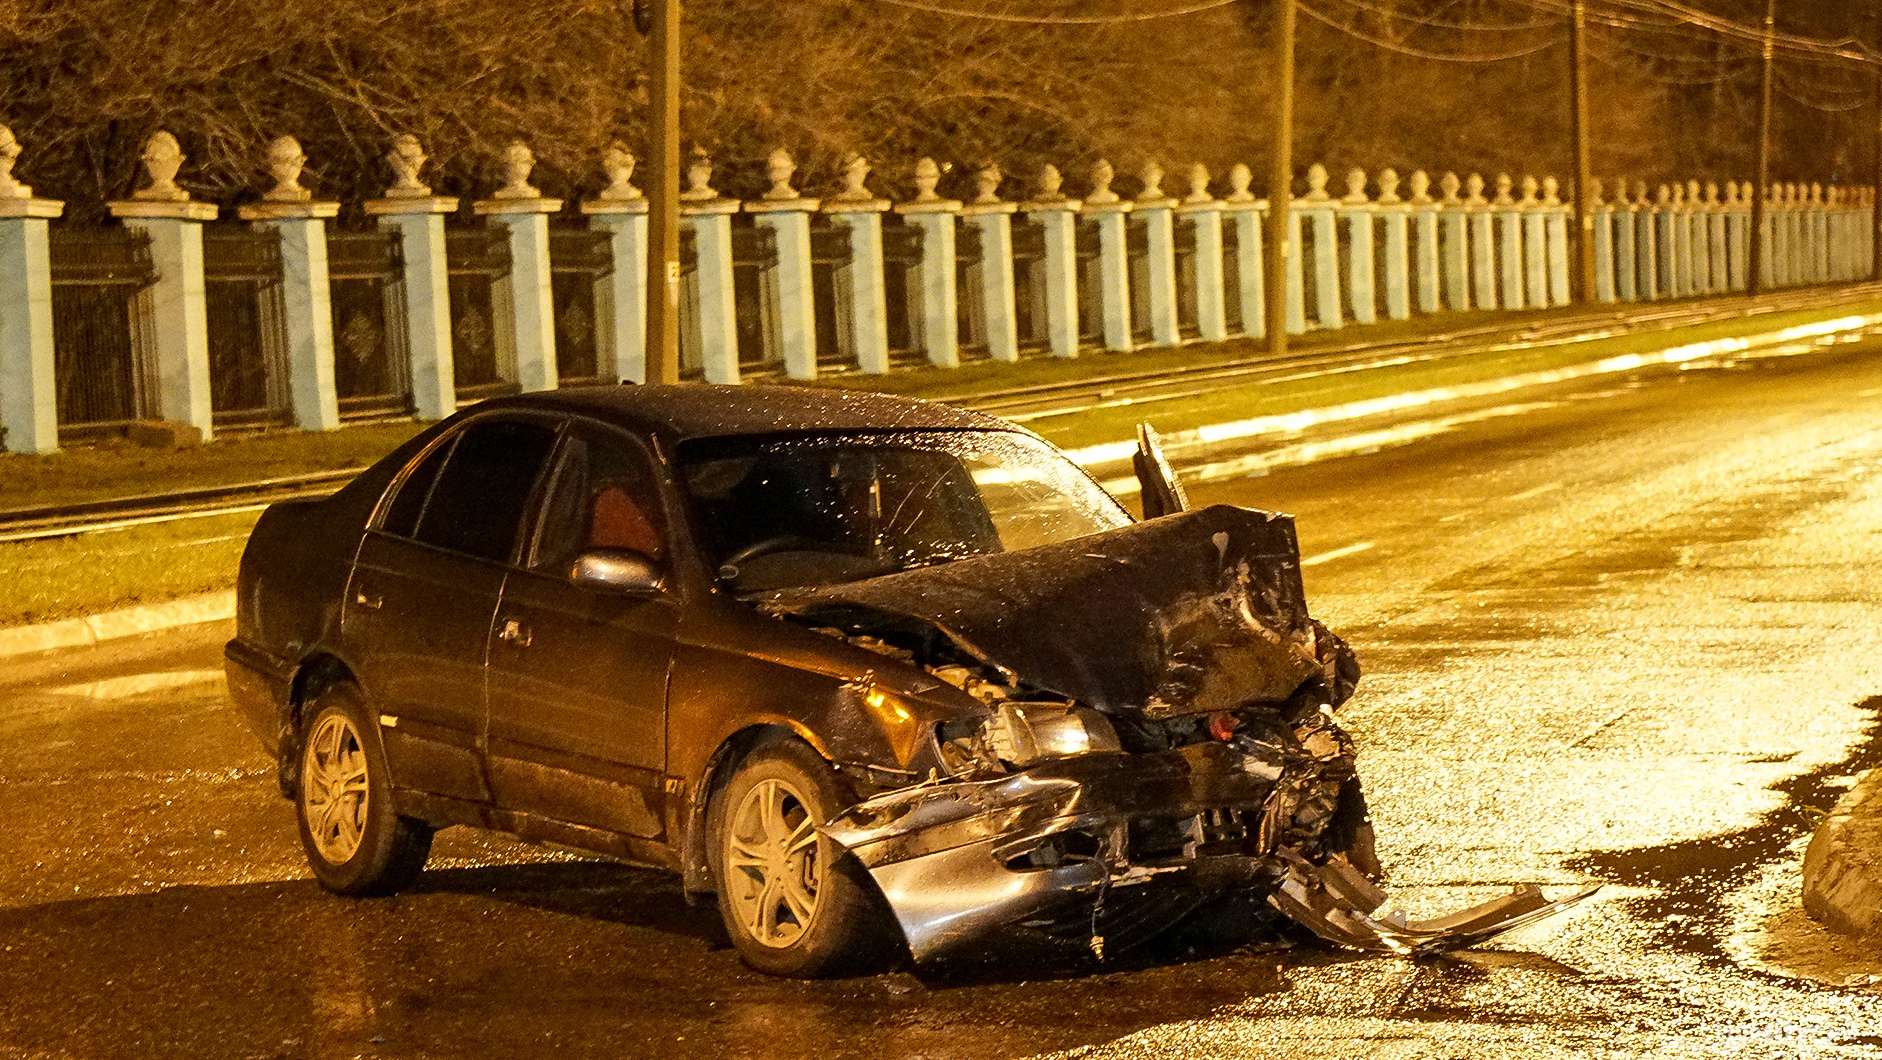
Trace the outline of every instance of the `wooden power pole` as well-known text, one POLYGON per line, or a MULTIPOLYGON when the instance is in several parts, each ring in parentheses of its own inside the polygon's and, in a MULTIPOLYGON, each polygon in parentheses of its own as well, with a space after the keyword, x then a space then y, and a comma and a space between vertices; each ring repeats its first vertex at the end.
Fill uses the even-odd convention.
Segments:
POLYGON ((1762 53, 1762 84, 1758 116, 1759 132, 1756 181, 1753 189, 1751 231, 1747 291, 1753 295, 1764 291, 1763 271, 1768 249, 1765 245, 1766 198, 1770 180, 1770 135, 1774 82, 1774 45, 1776 0, 1767 0, 1762 53))
POLYGON ((651 135, 654 156, 649 183, 649 250, 647 262, 645 378, 648 383, 677 383, 679 367, 679 281, 680 275, 678 205, 680 157, 679 144, 679 52, 680 0, 646 0, 653 8, 652 47, 651 135))
POLYGON ((1265 313, 1269 355, 1278 358, 1286 355, 1288 335, 1287 288, 1292 262, 1299 250, 1291 244, 1292 141, 1296 0, 1278 0, 1279 65, 1275 85, 1276 113, 1272 178, 1270 182, 1268 223, 1265 235, 1265 313))
POLYGON ((1574 140, 1576 170, 1574 203, 1577 238, 1576 300, 1587 304, 1596 300, 1593 203, 1588 97, 1586 73, 1586 0, 1574 0, 1570 35, 1573 99, 1572 133, 1574 140))

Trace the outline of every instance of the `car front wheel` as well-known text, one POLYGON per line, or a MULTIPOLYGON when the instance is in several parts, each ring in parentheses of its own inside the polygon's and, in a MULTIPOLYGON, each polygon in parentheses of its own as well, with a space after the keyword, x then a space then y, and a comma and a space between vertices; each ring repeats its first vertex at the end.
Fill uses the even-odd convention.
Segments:
POLYGON ((835 815, 841 804, 833 771, 813 749, 795 740, 778 740, 761 746, 745 759, 716 803, 714 836, 720 911, 732 941, 748 965, 772 974, 807 978, 873 970, 888 958, 896 934, 886 909, 860 864, 816 829, 835 815))
POLYGON ((429 854, 433 829, 422 822, 399 816, 393 806, 388 766, 379 733, 358 691, 348 684, 323 690, 309 705, 296 802, 303 845, 313 871, 323 887, 337 893, 358 896, 392 894, 409 884, 421 870, 429 854))

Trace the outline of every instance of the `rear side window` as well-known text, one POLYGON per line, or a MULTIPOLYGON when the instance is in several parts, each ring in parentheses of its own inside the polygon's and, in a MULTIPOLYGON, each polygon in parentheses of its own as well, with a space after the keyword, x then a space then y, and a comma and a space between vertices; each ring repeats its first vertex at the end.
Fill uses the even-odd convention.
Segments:
POLYGON ((458 440, 454 437, 435 447, 407 477, 394 497, 381 527, 385 532, 407 538, 414 536, 419 521, 439 472, 458 440))
MULTIPOLYGON (((535 483, 555 442, 555 429, 539 423, 498 421, 473 425, 461 433, 437 472, 421 464, 395 499, 384 529, 398 534, 411 524, 401 521, 410 514, 406 495, 420 491, 426 478, 435 478, 409 535, 420 542, 486 560, 503 563, 511 557, 535 483)), ((425 463, 441 458, 436 452, 425 463)))

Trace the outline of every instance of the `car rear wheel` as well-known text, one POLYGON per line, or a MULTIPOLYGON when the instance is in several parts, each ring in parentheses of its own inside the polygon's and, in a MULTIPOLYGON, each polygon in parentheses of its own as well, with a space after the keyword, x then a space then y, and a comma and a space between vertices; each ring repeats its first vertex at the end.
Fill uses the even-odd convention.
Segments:
POLYGON ((842 806, 834 772, 815 751, 797 740, 778 740, 761 746, 743 761, 715 804, 713 839, 722 919, 734 944, 748 965, 771 974, 808 978, 871 970, 888 958, 895 934, 889 915, 868 876, 854 858, 816 830, 842 806))
POLYGON ((296 803, 303 846, 318 882, 329 891, 356 896, 390 894, 408 885, 422 869, 430 850, 432 829, 425 823, 397 815, 392 802, 389 772, 378 729, 356 688, 341 684, 321 692, 308 706, 296 803))

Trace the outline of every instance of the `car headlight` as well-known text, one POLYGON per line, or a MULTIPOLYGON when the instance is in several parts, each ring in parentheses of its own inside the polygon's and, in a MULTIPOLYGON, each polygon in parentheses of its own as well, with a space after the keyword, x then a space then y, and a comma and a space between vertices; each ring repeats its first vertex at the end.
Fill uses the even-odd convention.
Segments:
POLYGON ((1122 750, 1116 732, 1103 715, 1089 708, 1068 703, 1039 703, 1005 702, 983 724, 982 737, 988 748, 999 758, 1018 766, 1027 766, 1040 760, 1122 750))

